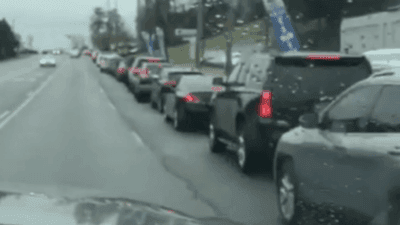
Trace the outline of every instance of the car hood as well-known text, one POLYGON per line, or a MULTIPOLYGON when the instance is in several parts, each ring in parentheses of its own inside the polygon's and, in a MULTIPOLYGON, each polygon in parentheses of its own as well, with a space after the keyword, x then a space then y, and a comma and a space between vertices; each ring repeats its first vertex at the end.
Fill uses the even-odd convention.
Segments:
POLYGON ((63 189, 55 188, 44 188, 50 193, 40 192, 27 192, 26 190, 18 189, 18 186, 13 185, 8 188, 2 183, 0 193, 0 224, 19 224, 23 225, 36 224, 94 224, 98 225, 107 224, 123 225, 127 224, 148 225, 152 225, 156 224, 165 225, 241 225, 223 218, 195 218, 173 209, 162 206, 131 199, 120 197, 102 197, 106 194, 98 191, 67 188, 63 189), (68 197, 60 193, 69 193, 68 197))

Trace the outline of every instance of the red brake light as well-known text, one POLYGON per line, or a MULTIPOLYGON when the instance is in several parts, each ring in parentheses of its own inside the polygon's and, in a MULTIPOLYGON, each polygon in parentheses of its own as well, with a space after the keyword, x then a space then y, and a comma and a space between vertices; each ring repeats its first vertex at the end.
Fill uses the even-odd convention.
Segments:
POLYGON ((125 68, 121 67, 119 68, 118 68, 117 72, 121 74, 125 72, 125 68))
POLYGON ((176 86, 176 81, 172 80, 173 81, 167 81, 163 84, 166 85, 170 85, 174 87, 176 86))
POLYGON ((186 95, 182 100, 185 102, 189 102, 198 103, 200 100, 195 96, 190 93, 186 95))
POLYGON ((340 55, 310 55, 305 59, 314 60, 338 60, 340 59, 340 55))
POLYGON ((272 118, 272 93, 269 91, 263 91, 261 94, 260 101, 257 108, 257 113, 260 117, 265 118, 272 118))

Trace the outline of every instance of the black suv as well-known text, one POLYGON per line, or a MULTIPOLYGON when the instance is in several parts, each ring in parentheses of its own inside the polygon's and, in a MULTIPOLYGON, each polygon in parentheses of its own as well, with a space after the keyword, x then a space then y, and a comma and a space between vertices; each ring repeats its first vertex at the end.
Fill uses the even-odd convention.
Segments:
POLYGON ((298 119, 302 114, 315 111, 318 104, 330 102, 333 98, 351 85, 371 75, 371 65, 364 56, 356 55, 343 55, 328 53, 295 52, 276 55, 264 53, 257 53, 244 59, 236 66, 226 82, 213 84, 225 86, 224 90, 214 93, 211 99, 210 107, 209 143, 211 152, 221 152, 227 149, 235 151, 238 159, 238 163, 241 169, 245 173, 251 172, 264 162, 271 168, 276 144, 282 134, 292 128, 298 125, 298 119))

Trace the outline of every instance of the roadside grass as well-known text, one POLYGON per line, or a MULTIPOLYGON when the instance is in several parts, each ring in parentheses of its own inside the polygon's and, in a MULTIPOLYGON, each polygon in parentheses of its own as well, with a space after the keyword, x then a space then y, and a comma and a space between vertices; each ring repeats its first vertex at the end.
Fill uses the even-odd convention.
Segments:
MULTIPOLYGON (((266 39, 265 24, 263 20, 258 20, 258 21, 239 27, 235 27, 232 33, 232 46, 234 47, 237 45, 247 45, 251 46, 256 45, 259 43, 265 43, 266 39)), ((227 40, 225 34, 221 34, 221 35, 204 40, 203 41, 204 51, 213 50, 226 50, 226 44, 227 40)))
MULTIPOLYGON (((232 44, 233 50, 240 50, 238 51, 250 50, 255 46, 261 43, 265 46, 267 33, 265 31, 265 24, 263 20, 259 20, 252 23, 238 27, 235 27, 232 33, 232 44)), ((167 50, 170 58, 170 62, 178 66, 189 67, 195 67, 195 60, 190 58, 190 43, 182 45, 171 47, 167 50)), ((217 36, 202 40, 203 50, 200 55, 202 59, 207 53, 214 52, 208 55, 215 55, 217 57, 221 54, 225 54, 226 50, 226 43, 227 41, 226 36, 224 33, 217 36)), ((221 75, 226 75, 223 69, 206 65, 199 67, 202 72, 207 73, 211 73, 221 75)))

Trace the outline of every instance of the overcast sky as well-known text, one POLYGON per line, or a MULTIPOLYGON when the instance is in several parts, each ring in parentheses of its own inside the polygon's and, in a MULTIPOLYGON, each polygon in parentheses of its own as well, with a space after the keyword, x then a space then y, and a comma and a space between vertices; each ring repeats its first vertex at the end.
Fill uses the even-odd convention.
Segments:
MULTIPOLYGON (((38 49, 42 49, 62 47, 66 48, 70 47, 70 41, 64 36, 67 34, 80 34, 89 37, 89 22, 94 8, 99 6, 105 8, 107 4, 107 0, 0 0, 0 19, 5 18, 11 26, 13 19, 15 19, 15 31, 21 34, 24 42, 29 34, 34 35, 33 46, 38 49)), ((136 8, 137 4, 136 0, 118 0, 118 10, 128 26, 134 31, 134 22, 136 15, 136 8)), ((110 0, 110 5, 113 9, 115 5, 115 0, 110 0)))

